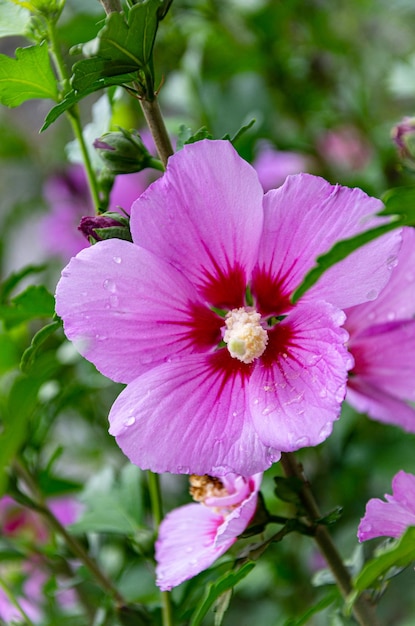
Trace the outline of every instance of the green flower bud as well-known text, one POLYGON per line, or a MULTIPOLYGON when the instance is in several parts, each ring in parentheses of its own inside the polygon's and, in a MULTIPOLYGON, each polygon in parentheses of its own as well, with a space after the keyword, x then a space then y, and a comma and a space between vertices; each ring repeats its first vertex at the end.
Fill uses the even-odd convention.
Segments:
POLYGON ((148 167, 154 167, 157 162, 150 154, 144 145, 139 134, 134 130, 129 132, 121 128, 119 131, 105 133, 100 138, 95 140, 93 145, 98 152, 108 170, 114 175, 138 172, 148 167))

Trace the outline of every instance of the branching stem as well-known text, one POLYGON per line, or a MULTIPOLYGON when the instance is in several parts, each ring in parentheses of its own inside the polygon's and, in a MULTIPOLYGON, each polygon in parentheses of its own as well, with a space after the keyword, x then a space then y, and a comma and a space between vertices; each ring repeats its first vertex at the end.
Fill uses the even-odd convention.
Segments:
MULTIPOLYGON (((345 566, 329 533, 326 526, 317 523, 313 535, 334 576, 342 596, 347 599, 350 594, 353 590, 350 574, 345 566)), ((297 461, 295 457, 292 453, 283 453, 281 459, 281 463, 286 476, 299 478, 302 482, 302 488, 300 492, 301 503, 306 511, 308 521, 314 525, 318 519, 321 519, 321 515, 310 486, 304 474, 302 467, 297 461)), ((362 595, 358 597, 353 606, 353 613, 360 626, 379 626, 379 622, 375 613, 374 608, 366 596, 362 595)))

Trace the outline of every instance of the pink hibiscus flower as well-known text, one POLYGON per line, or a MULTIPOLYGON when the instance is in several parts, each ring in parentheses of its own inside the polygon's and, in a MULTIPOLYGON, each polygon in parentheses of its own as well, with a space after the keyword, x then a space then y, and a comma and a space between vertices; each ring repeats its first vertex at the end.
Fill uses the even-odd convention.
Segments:
MULTIPOLYGON (((70 166, 64 173, 52 175, 45 185, 44 195, 51 211, 44 217, 41 223, 41 236, 48 253, 61 257, 67 262, 70 258, 89 245, 88 241, 78 227, 82 217, 95 215, 84 170, 80 165, 70 166)), ((143 192, 148 185, 158 174, 151 177, 148 170, 142 172, 117 176, 110 195, 108 211, 119 212, 120 207, 129 213, 132 202, 143 192)))
POLYGON ((126 455, 140 467, 162 472, 222 475, 233 472, 247 477, 263 470, 279 459, 279 453, 321 443, 329 435, 345 395, 347 371, 353 363, 345 347, 344 314, 339 310, 375 297, 389 279, 388 258, 397 252, 401 236, 394 232, 360 250, 329 270, 295 307, 289 299, 307 271, 314 265, 316 256, 329 249, 336 240, 350 236, 379 222, 371 216, 382 208, 381 202, 356 189, 332 186, 323 179, 305 174, 289 177, 283 186, 264 195, 255 170, 239 156, 229 142, 205 140, 185 147, 169 159, 166 175, 151 185, 132 206, 131 230, 134 243, 112 239, 83 250, 64 270, 56 292, 56 312, 63 318, 66 335, 104 375, 128 385, 115 402, 110 413, 110 430, 126 455))
POLYGON ((155 549, 157 584, 161 590, 168 590, 193 577, 207 568, 230 548, 242 532, 246 529, 256 510, 258 492, 263 474, 259 474, 246 478, 232 474, 228 474, 220 479, 207 475, 201 476, 191 475, 190 480, 191 486, 190 493, 198 503, 189 504, 171 511, 161 523, 155 549))
POLYGON ((257 172, 260 181, 265 191, 279 187, 285 180, 288 175, 295 174, 308 171, 310 164, 310 160, 304 155, 296 152, 275 150, 272 146, 265 142, 260 142, 258 153, 253 163, 253 166, 257 172))
POLYGON ((350 334, 349 348, 356 361, 348 382, 347 401, 360 412, 380 421, 400 426, 410 432, 415 432, 415 408, 407 403, 415 400, 415 237, 415 229, 407 227, 403 231, 403 243, 390 280, 376 300, 346 310, 347 320, 345 326, 350 334))
POLYGON ((415 476, 401 470, 394 477, 392 481, 392 495, 385 494, 386 503, 378 498, 369 500, 366 506, 365 514, 360 523, 358 530, 358 537, 359 541, 365 541, 377 537, 390 537, 397 538, 402 535, 409 526, 415 526, 415 476))

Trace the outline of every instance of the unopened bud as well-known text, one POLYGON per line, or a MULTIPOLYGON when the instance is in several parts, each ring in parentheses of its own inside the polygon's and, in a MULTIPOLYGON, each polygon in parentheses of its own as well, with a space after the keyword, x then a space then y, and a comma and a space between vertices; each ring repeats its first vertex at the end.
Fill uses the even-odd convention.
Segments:
POLYGON ((150 154, 144 145, 138 133, 134 130, 129 132, 124 129, 118 131, 106 133, 94 141, 94 146, 105 165, 114 175, 138 172, 148 167, 154 167, 155 160, 150 154))
POLYGON ((413 169, 415 168, 415 117, 404 117, 392 130, 392 138, 398 149, 399 156, 405 164, 413 169))
POLYGON ((128 217, 123 216, 117 213, 110 212, 97 216, 83 216, 78 227, 78 228, 88 240, 92 243, 108 239, 115 238, 132 241, 129 225, 129 221, 128 217))

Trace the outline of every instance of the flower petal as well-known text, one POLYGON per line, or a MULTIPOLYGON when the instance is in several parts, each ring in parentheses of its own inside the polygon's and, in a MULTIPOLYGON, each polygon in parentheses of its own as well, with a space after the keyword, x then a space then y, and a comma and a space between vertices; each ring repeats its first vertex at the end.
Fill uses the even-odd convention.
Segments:
POLYGON ((258 494, 262 478, 262 473, 259 473, 247 479, 250 483, 251 493, 246 497, 244 501, 229 514, 225 518, 223 524, 219 527, 215 541, 215 546, 220 546, 238 536, 246 529, 255 513, 257 504, 258 494))
POLYGON ((409 432, 415 433, 415 408, 409 405, 404 401, 394 396, 387 393, 382 389, 374 386, 366 381, 361 377, 356 376, 349 379, 346 399, 348 403, 361 413, 366 414, 372 418, 381 422, 398 426, 409 432))
POLYGON ((216 306, 227 306, 231 308, 242 306, 247 278, 254 264, 261 232, 263 215, 262 204, 263 192, 255 170, 238 155, 230 142, 204 140, 184 147, 169 159, 166 174, 156 182, 133 204, 131 218, 131 232, 135 242, 171 263, 187 276, 203 294, 207 301, 216 306))
MULTIPOLYGON (((56 311, 63 318, 65 331, 68 338, 75 342, 80 353, 95 364, 103 374, 118 382, 129 382, 150 366, 200 348, 192 335, 192 316, 189 303, 198 304, 197 294, 190 284, 179 272, 150 253, 129 242, 113 239, 97 243, 97 244, 80 252, 63 271, 56 292, 56 311)), ((212 330, 209 326, 209 320, 205 320, 207 337, 212 330)))
POLYGON ((299 304, 269 335, 270 339, 266 351, 256 367, 250 380, 249 397, 254 425, 263 443, 284 451, 292 451, 303 447, 317 445, 330 436, 333 421, 339 417, 341 403, 345 396, 347 371, 352 364, 351 358, 344 345, 348 335, 339 327, 344 320, 344 315, 326 303, 312 304, 299 304))
POLYGON ((147 372, 126 387, 115 402, 110 413, 110 433, 116 437, 119 446, 132 462, 143 468, 158 472, 209 474, 217 476, 232 472, 248 476, 269 467, 273 461, 278 460, 279 454, 262 444, 253 428, 245 397, 246 381, 239 371, 228 371, 217 361, 217 353, 211 357, 191 356, 176 362, 165 363, 147 372))
POLYGON ((217 531, 223 521, 223 517, 215 513, 209 508, 199 504, 189 504, 172 511, 165 517, 160 526, 158 538, 155 545, 156 573, 157 577, 156 583, 162 591, 167 591, 201 572, 206 569, 230 547, 236 541, 235 537, 222 542, 219 547, 214 544, 217 531))
POLYGON ((391 322, 371 327, 350 340, 349 348, 353 355, 355 362, 351 383, 357 377, 374 388, 378 388, 387 394, 400 399, 415 401, 415 320, 409 319, 401 321, 391 322))
POLYGON ((351 335, 356 334, 368 327, 393 320, 409 319, 415 317, 415 230, 411 227, 405 227, 402 232, 402 243, 397 260, 397 264, 392 271, 391 277, 386 286, 375 300, 366 303, 346 310, 347 320, 346 326, 351 335))
POLYGON ((387 502, 377 499, 372 499, 367 503, 365 515, 361 520, 358 531, 358 535, 359 541, 364 541, 376 537, 384 536, 397 538, 405 531, 407 527, 415 525, 415 476, 404 472, 400 471, 395 476, 392 482, 393 492, 393 496, 385 495, 387 502))
MULTIPOLYGON (((267 267, 273 276, 275 283, 284 286, 282 292, 291 294, 303 279, 305 275, 315 264, 316 257, 328 251, 338 240, 350 237, 383 222, 380 218, 373 217, 383 206, 379 200, 370 197, 360 190, 331 185, 321 178, 306 173, 288 177, 281 188, 266 193, 264 200, 264 231, 261 241, 258 267, 260 271, 267 267)), ((390 278, 390 271, 399 247, 400 235, 394 231, 368 244, 328 270, 305 297, 322 298, 341 308, 374 299, 390 278)))

